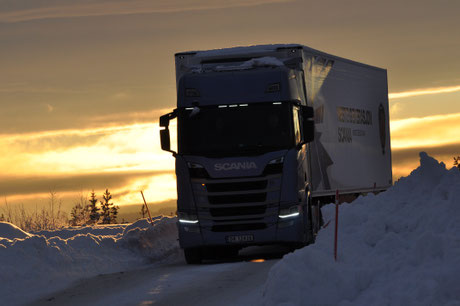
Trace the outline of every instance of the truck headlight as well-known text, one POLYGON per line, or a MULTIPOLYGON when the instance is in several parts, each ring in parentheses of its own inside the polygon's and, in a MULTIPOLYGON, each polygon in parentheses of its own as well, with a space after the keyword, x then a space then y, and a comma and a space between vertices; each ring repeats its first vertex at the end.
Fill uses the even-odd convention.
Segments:
POLYGON ((283 170, 284 156, 277 158, 270 161, 268 163, 264 170, 264 175, 275 174, 282 173, 283 170))
POLYGON ((179 217, 179 222, 182 223, 191 224, 195 224, 199 222, 196 214, 192 214, 184 212, 180 212, 178 213, 179 217))
POLYGON ((209 175, 205 168, 200 164, 192 162, 187 162, 187 165, 189 169, 190 177, 193 178, 209 178, 209 175))
POLYGON ((270 161, 268 164, 282 164, 284 161, 284 156, 277 158, 270 161))
POLYGON ((299 206, 297 205, 286 208, 284 208, 280 209, 279 216, 279 218, 283 218, 281 219, 296 217, 300 215, 299 206))
POLYGON ((199 169, 204 168, 201 164, 192 162, 187 162, 187 166, 191 169, 199 169))

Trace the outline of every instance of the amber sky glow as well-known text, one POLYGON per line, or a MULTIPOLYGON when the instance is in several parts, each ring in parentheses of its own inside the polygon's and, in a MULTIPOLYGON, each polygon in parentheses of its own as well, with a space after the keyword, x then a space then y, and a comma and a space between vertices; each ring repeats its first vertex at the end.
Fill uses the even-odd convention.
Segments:
POLYGON ((391 122, 392 149, 398 149, 418 147, 422 146, 429 147, 459 143, 460 119, 460 113, 454 113, 456 114, 430 116, 419 118, 414 118, 395 120, 391 122))
POLYGON ((10 203, 32 205, 45 203, 49 190, 55 190, 69 207, 81 192, 86 195, 93 189, 100 195, 105 188, 111 189, 117 204, 140 203, 139 189, 144 190, 149 202, 159 202, 175 198, 174 158, 159 148, 158 117, 175 108, 175 85, 173 53, 183 51, 272 43, 300 43, 323 51, 388 69, 393 165, 394 179, 406 175, 418 165, 418 152, 424 150, 452 167, 452 156, 460 155, 460 74, 460 42, 458 38, 460 1, 390 0, 315 1, 299 0, 199 0, 195 1, 101 0, 41 0, 0 0, 0 196, 10 203))

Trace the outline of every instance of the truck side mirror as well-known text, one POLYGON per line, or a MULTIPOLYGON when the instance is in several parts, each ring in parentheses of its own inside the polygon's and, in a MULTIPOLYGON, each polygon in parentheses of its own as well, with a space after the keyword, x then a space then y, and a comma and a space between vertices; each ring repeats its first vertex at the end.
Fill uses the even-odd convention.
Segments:
POLYGON ((172 151, 171 148, 170 136, 169 127, 169 121, 172 119, 176 118, 178 114, 177 109, 172 112, 164 115, 160 117, 159 123, 160 127, 164 127, 165 129, 160 130, 160 136, 161 146, 162 150, 170 152, 175 156, 176 152, 172 151))
POLYGON ((170 136, 169 129, 163 129, 165 130, 160 130, 160 134, 161 146, 162 150, 167 151, 171 151, 170 148, 170 136))
POLYGON ((315 130, 314 121, 314 111, 313 107, 305 106, 302 107, 303 123, 303 128, 304 142, 307 143, 312 142, 314 139, 315 130))

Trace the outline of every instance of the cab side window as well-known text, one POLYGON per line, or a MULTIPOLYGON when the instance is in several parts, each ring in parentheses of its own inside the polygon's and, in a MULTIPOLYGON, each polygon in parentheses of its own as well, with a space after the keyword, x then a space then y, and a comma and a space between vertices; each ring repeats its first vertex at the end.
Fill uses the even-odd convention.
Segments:
POLYGON ((300 126, 300 109, 298 106, 294 106, 293 109, 293 116, 294 130, 295 142, 297 146, 300 142, 301 142, 302 138, 300 126))

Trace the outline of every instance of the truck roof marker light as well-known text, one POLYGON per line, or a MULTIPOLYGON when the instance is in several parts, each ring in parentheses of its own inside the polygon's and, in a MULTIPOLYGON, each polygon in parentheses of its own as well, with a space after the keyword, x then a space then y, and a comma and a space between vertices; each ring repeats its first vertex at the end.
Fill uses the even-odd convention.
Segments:
POLYGON ((239 104, 240 107, 246 107, 249 105, 247 104, 239 104))
POLYGON ((188 107, 184 109, 188 110, 193 110, 195 108, 191 107, 188 107))
POLYGON ((198 220, 191 220, 179 219, 180 224, 181 223, 194 224, 195 224, 199 222, 198 220))
POLYGON ((235 104, 233 104, 228 106, 231 108, 236 107, 239 105, 235 104))
POLYGON ((296 213, 292 213, 287 215, 279 215, 279 218, 283 218, 282 219, 286 218, 295 217, 301 214, 298 212, 294 212, 296 213))
POLYGON ((227 105, 218 105, 218 108, 227 108, 227 105))
POLYGON ((273 102, 273 105, 280 105, 283 103, 281 102, 273 102))

